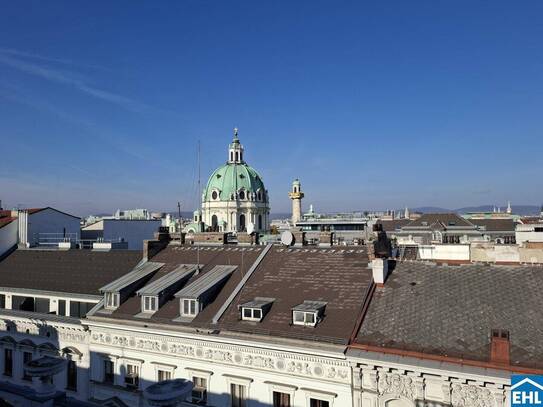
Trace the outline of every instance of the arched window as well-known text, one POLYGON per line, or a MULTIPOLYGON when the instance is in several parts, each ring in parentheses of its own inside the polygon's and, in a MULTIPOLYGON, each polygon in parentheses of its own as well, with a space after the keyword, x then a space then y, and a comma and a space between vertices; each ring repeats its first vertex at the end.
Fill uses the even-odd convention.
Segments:
POLYGON ((217 191, 213 191, 212 194, 212 199, 215 200, 218 198, 218 194, 217 191))
POLYGON ((261 230, 262 230, 263 226, 262 228, 262 217, 261 213, 258 217, 258 229, 261 230))
POLYGON ((244 200, 245 198, 245 192, 244 190, 240 190, 239 193, 239 199, 244 200))
POLYGON ((241 214, 239 218, 239 225, 238 230, 241 231, 245 231, 246 226, 245 225, 245 215, 243 214, 241 214))
POLYGON ((231 150, 230 155, 230 161, 234 161, 234 154, 231 150))
POLYGON ((239 152, 236 152, 235 155, 236 159, 234 160, 239 161, 239 152))
POLYGON ((211 219, 212 226, 212 230, 215 231, 219 230, 218 229, 218 219, 216 215, 213 215, 211 219))

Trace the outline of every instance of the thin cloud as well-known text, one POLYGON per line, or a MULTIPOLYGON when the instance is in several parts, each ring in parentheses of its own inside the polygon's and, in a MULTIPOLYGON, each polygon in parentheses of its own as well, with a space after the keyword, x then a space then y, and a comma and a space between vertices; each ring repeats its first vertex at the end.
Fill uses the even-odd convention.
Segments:
POLYGON ((105 71, 111 70, 102 66, 91 64, 84 64, 72 61, 72 60, 44 56, 39 54, 32 53, 9 48, 0 47, 0 53, 26 58, 47 62, 60 64, 78 67, 85 68, 100 70, 105 71))
POLYGON ((0 52, 0 63, 9 66, 27 74, 39 77, 48 81, 70 86, 85 94, 104 101, 115 104, 128 110, 140 113, 149 109, 149 106, 118 94, 96 88, 87 84, 84 80, 75 76, 75 75, 24 61, 20 59, 9 56, 4 53, 0 52))

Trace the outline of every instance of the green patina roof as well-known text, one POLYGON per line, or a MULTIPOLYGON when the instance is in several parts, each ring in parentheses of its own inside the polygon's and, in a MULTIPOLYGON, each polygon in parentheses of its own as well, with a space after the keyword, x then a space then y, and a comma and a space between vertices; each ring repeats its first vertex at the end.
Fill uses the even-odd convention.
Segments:
POLYGON ((256 193, 259 189, 265 194, 265 188, 262 179, 255 169, 244 163, 227 163, 214 171, 210 177, 203 193, 203 201, 212 201, 211 195, 213 190, 216 189, 220 191, 219 199, 224 201, 231 199, 231 195, 243 188, 246 193, 256 193))

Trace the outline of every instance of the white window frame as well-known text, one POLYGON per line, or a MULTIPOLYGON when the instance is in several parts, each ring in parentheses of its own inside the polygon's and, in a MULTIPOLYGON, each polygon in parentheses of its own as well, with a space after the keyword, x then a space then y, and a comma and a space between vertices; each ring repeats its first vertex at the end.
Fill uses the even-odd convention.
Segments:
POLYGON ((181 298, 181 315, 184 316, 189 317, 193 317, 197 316, 200 310, 199 307, 199 301, 196 299, 185 298, 181 298), (193 314, 191 311, 191 305, 190 304, 189 306, 189 312, 187 314, 185 307, 185 301, 187 301, 191 304, 194 302, 194 308, 195 312, 193 314))
POLYGON ((142 362, 137 360, 127 359, 125 359, 123 364, 124 368, 124 373, 123 382, 124 386, 128 388, 128 387, 133 388, 137 390, 140 388, 142 376, 141 377, 142 369, 142 362), (138 385, 134 387, 129 386, 126 382, 126 379, 128 375, 129 365, 136 367, 137 371, 138 383, 138 385))
POLYGON ((142 308, 143 312, 152 313, 157 311, 158 309, 158 297, 153 295, 152 296, 148 295, 144 295, 143 297, 142 295, 142 308), (151 305, 155 305, 152 308, 151 305), (149 303, 146 302, 149 301, 149 303))
POLYGON ((314 399, 328 402, 330 407, 334 407, 334 401, 337 397, 337 394, 329 392, 312 389, 303 388, 300 390, 304 391, 306 400, 306 407, 310 407, 311 399, 314 399))
MULTIPOLYGON (((185 368, 187 372, 188 377, 187 375, 188 380, 193 381, 193 378, 196 377, 201 378, 206 380, 207 387, 206 388, 206 389, 208 400, 209 403, 210 386, 211 382, 211 377, 214 373, 212 371, 208 371, 192 368, 185 368)), ((192 403, 192 393, 187 397, 186 401, 190 403, 192 403)))
POLYGON ((267 384, 269 389, 269 405, 273 407, 273 396, 274 392, 278 392, 288 394, 290 397, 290 402, 291 406, 294 406, 294 399, 296 390, 299 388, 296 386, 273 382, 267 381, 263 384, 267 384))
POLYGON ((263 311, 261 308, 247 307, 242 307, 242 320, 259 322, 262 320, 263 316, 263 311), (245 310, 250 310, 251 312, 251 317, 246 317, 245 314, 245 310), (260 317, 256 317, 254 316, 255 312, 256 311, 260 312, 260 317))
POLYGON ((312 311, 305 311, 293 310, 292 320, 294 325, 307 326, 312 326, 312 327, 316 326, 316 325, 318 321, 318 312, 312 311), (303 322, 301 321, 297 321, 296 319, 296 315, 299 314, 303 314, 303 322), (309 322, 308 319, 308 315, 313 315, 313 322, 309 322))
POLYGON ((252 378, 248 378, 232 375, 227 374, 223 374, 223 376, 226 380, 228 392, 229 399, 230 401, 232 396, 231 393, 231 384, 246 386, 245 400, 246 398, 246 405, 251 399, 251 384, 254 380, 252 378))
MULTIPOLYGON (((118 308, 120 301, 120 295, 119 293, 111 292, 106 292, 105 295, 105 308, 108 309, 114 309, 118 308)), ((69 306, 67 303, 67 307, 69 306)))
POLYGON ((151 362, 155 367, 155 378, 158 383, 159 379, 159 371, 162 371, 167 372, 170 374, 170 378, 173 379, 175 378, 175 370, 177 366, 164 364, 160 363, 151 362))

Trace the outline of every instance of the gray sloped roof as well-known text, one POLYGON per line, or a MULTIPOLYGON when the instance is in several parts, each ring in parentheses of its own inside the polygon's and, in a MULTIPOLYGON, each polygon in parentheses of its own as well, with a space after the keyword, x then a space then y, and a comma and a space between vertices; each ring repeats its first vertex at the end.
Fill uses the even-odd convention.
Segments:
POLYGON ((137 281, 147 276, 162 267, 165 263, 151 262, 146 262, 142 264, 137 266, 133 270, 117 279, 100 288, 100 292, 117 292, 137 281))
POLYGON ((107 252, 100 252, 88 250, 70 250, 66 251, 52 250, 16 250, 0 262, 0 286, 6 288, 40 290, 45 291, 92 295, 99 295, 100 287, 132 270, 141 260, 141 251, 121 250, 114 250, 107 252))
POLYGON ((384 287, 376 289, 356 340, 359 343, 375 346, 483 361, 488 361, 490 356, 490 336, 493 329, 509 330, 511 346, 511 365, 543 368, 543 295, 543 270, 536 266, 500 266, 476 265, 444 266, 410 262, 398 264, 386 281, 384 287))
MULTIPOLYGON (((181 280, 184 280, 189 278, 194 274, 198 267, 197 265, 193 264, 181 264, 174 270, 170 272, 156 280, 153 281, 137 291, 137 295, 159 295, 162 291, 181 280)), ((200 267, 204 267, 201 264, 200 267)))
POLYGON ((225 265, 217 265, 203 276, 187 286, 175 294, 175 297, 182 298, 192 298, 196 299, 204 293, 228 277, 236 270, 237 266, 225 265))

